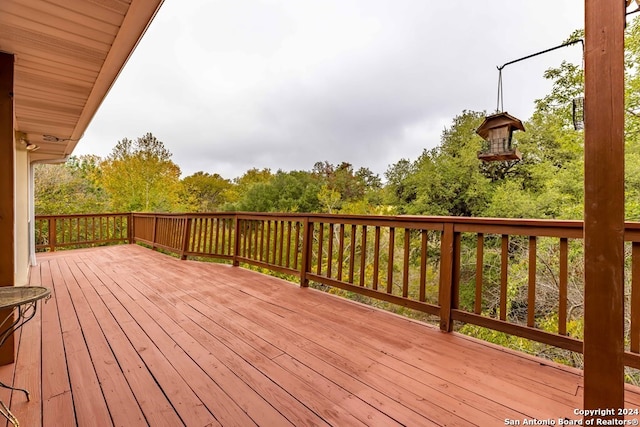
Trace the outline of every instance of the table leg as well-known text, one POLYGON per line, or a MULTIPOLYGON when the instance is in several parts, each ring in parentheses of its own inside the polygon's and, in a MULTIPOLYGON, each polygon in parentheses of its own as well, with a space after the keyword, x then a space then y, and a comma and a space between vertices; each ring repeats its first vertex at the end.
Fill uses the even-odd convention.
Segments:
POLYGON ((0 401, 0 414, 4 416, 6 419, 12 423, 14 427, 19 427, 19 423, 17 419, 11 412, 8 407, 3 403, 5 402, 0 401))
POLYGON ((28 402, 29 400, 30 402, 30 394, 28 390, 21 388, 10 386, 0 381, 0 387, 2 387, 16 391, 21 391, 25 393, 28 402))

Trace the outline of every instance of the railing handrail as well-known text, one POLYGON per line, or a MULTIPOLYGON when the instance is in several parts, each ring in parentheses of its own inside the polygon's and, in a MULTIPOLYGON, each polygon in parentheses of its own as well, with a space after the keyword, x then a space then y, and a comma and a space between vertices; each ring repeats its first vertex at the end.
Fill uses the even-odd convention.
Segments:
POLYGON ((110 216, 108 217, 119 216, 129 216, 132 214, 129 212, 115 212, 113 213, 93 213, 71 214, 55 214, 35 215, 36 220, 40 219, 61 218, 66 218, 87 217, 103 217, 110 216))

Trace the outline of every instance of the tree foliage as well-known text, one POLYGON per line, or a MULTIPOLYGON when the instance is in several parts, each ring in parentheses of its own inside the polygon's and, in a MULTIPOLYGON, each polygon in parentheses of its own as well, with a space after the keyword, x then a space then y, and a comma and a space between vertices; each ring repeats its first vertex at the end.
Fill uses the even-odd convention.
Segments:
POLYGON ((171 161, 171 153, 165 148, 163 143, 151 134, 147 134, 134 140, 125 138, 118 142, 111 153, 101 165, 102 175, 102 185, 110 199, 111 209, 117 211, 147 211, 166 212, 179 209, 180 171, 179 167, 171 161))
POLYGON ((210 212, 219 211, 229 201, 232 184, 230 180, 225 179, 217 173, 211 174, 205 172, 199 171, 187 177, 182 180, 182 191, 181 196, 183 205, 187 207, 189 211, 204 212, 210 212))
POLYGON ((78 157, 72 155, 66 163, 58 164, 39 164, 35 165, 34 188, 35 210, 37 214, 48 215, 94 212, 102 212, 108 210, 108 199, 100 185, 100 178, 99 157, 87 155, 78 157))

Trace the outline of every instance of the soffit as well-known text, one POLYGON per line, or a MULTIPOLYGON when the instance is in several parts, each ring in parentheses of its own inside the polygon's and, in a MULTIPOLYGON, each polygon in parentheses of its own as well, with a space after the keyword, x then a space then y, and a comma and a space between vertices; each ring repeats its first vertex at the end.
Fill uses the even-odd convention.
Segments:
POLYGON ((32 160, 61 160, 71 154, 95 113, 161 5, 161 0, 3 0, 0 3, 0 51, 15 54, 14 93, 16 130, 25 134, 29 142, 39 145, 39 150, 32 153, 32 160))

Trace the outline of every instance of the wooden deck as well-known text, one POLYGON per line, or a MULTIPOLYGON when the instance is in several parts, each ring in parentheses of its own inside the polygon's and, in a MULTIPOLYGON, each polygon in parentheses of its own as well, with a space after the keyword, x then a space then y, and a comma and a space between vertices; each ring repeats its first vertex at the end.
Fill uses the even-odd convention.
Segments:
MULTIPOLYGON (((51 288, 53 296, 16 338, 17 363, 0 368, 0 380, 30 389, 33 398, 28 403, 23 393, 0 390, 0 399, 9 404, 23 426, 216 426, 398 425, 417 426, 444 425, 505 425, 505 420, 578 418, 573 410, 582 406, 582 378, 580 372, 455 334, 445 334, 432 327, 362 305, 250 271, 219 264, 182 261, 132 244, 39 255, 39 265, 32 270, 31 283, 51 288)), ((640 393, 630 386, 625 396, 630 407, 640 409, 640 393)))

